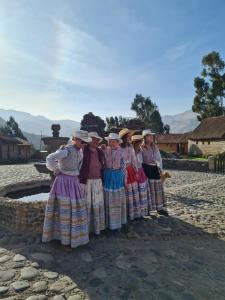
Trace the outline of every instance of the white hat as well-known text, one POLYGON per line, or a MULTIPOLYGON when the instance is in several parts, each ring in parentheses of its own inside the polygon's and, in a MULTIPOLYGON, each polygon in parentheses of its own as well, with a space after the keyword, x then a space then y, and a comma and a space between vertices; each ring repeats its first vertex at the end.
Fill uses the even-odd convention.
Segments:
POLYGON ((96 138, 100 140, 99 142, 102 142, 103 139, 99 136, 97 132, 91 132, 87 134, 89 135, 88 136, 91 138, 94 137, 92 138, 96 138))
POLYGON ((73 135, 73 138, 77 138, 87 143, 89 143, 93 140, 88 136, 88 132, 87 131, 79 130, 80 131, 75 131, 73 135))
POLYGON ((131 138, 132 142, 139 141, 140 141, 144 138, 143 137, 142 135, 133 135, 131 138))
POLYGON ((108 137, 105 137, 105 140, 109 141, 110 140, 118 140, 119 143, 122 143, 122 141, 119 136, 118 134, 114 133, 110 133, 108 137))
POLYGON ((142 132, 142 136, 145 137, 147 135, 155 135, 155 133, 154 133, 149 129, 144 130, 142 132))

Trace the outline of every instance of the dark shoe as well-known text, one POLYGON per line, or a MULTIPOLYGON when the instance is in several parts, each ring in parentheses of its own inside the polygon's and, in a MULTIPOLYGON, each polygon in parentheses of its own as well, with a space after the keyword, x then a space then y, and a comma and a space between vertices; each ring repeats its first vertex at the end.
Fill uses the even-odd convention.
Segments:
POLYGON ((167 211, 162 209, 162 210, 157 211, 158 214, 161 215, 165 216, 169 216, 168 212, 167 211))

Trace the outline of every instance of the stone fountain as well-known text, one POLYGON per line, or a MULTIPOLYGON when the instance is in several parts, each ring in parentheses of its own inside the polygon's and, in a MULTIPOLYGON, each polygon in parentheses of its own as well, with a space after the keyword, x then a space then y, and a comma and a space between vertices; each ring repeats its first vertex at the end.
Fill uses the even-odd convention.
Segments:
MULTIPOLYGON (((69 137, 60 137, 60 128, 61 130, 60 124, 52 124, 51 128, 52 132, 52 137, 43 137, 42 140, 44 144, 46 147, 46 151, 43 151, 47 154, 54 152, 62 145, 64 145, 68 143, 69 139, 69 137)), ((51 174, 52 177, 52 173, 47 169, 45 160, 44 162, 39 162, 34 164, 35 168, 41 173, 44 173, 51 174)))

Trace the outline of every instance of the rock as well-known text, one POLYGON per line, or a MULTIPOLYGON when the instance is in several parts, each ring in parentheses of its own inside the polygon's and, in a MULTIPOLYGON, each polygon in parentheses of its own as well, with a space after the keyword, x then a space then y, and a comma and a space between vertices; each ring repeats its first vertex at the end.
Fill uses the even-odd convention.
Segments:
POLYGON ((115 264, 117 268, 124 270, 128 270, 131 266, 131 264, 130 263, 125 261, 125 256, 123 255, 121 255, 117 257, 115 261, 115 264))
POLYGON ((69 291, 77 287, 77 285, 73 282, 71 278, 67 276, 65 276, 54 282, 50 287, 50 291, 58 293, 61 293, 69 291))
POLYGON ((28 282, 24 281, 14 281, 16 282, 12 283, 12 286, 16 292, 19 292, 24 290, 26 289, 30 287, 28 286, 30 286, 28 282))
POLYGON ((82 300, 81 296, 79 295, 72 295, 68 297, 68 300, 82 300))
POLYGON ((52 263, 54 262, 54 258, 51 254, 45 253, 41 253, 42 252, 38 253, 33 253, 32 256, 33 259, 43 262, 46 264, 52 263))
POLYGON ((21 261, 23 262, 16 262, 13 267, 19 269, 17 268, 22 268, 26 266, 26 261, 21 261))
POLYGON ((98 287, 100 285, 104 283, 104 281, 102 279, 98 278, 92 278, 89 282, 89 284, 93 287, 98 287))
POLYGON ((90 256, 89 252, 85 251, 86 252, 82 252, 80 255, 81 260, 83 260, 85 262, 92 262, 92 259, 93 261, 91 254, 90 256))
POLYGON ((3 298, 3 300, 18 300, 17 296, 13 296, 11 297, 3 298))
POLYGON ((93 277, 102 278, 106 278, 107 276, 105 269, 101 268, 99 268, 95 270, 92 274, 93 277))
POLYGON ((14 256, 13 261, 16 262, 22 262, 26 260, 26 258, 22 255, 18 254, 14 256))
POLYGON ((21 271, 21 279, 26 280, 31 280, 39 275, 39 271, 36 269, 32 267, 24 267, 21 271))
POLYGON ((54 295, 53 300, 65 300, 65 298, 61 295, 57 295, 59 296, 55 296, 54 295))
POLYGON ((31 296, 25 299, 28 300, 45 300, 48 298, 44 295, 34 295, 36 296, 31 296))
POLYGON ((187 292, 188 293, 185 293, 183 294, 181 299, 184 300, 196 300, 195 296, 187 292))
POLYGON ((7 251, 7 249, 1 248, 0 249, 0 255, 5 254, 7 251))
POLYGON ((38 263, 36 262, 34 262, 30 265, 35 268, 39 268, 40 267, 38 263))
POLYGON ((6 282, 10 280, 15 277, 15 270, 11 269, 10 269, 6 271, 0 271, 0 282, 6 282))
POLYGON ((0 295, 5 294, 7 291, 8 293, 9 287, 4 286, 0 286, 0 295))
POLYGON ((41 292, 46 291, 48 287, 48 283, 45 281, 40 281, 36 282, 33 286, 33 291, 36 292, 41 292))
POLYGON ((0 257, 0 263, 4 263, 10 259, 12 258, 8 255, 3 255, 5 256, 0 257))
POLYGON ((56 272, 45 272, 44 275, 46 278, 51 279, 56 279, 58 277, 58 273, 56 272))

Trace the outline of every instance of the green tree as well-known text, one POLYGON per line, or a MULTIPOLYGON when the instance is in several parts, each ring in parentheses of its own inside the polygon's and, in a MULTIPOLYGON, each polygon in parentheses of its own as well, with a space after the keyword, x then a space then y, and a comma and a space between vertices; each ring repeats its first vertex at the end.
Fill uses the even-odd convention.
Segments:
POLYGON ((224 114, 224 109, 223 102, 225 95, 225 75, 224 71, 225 65, 218 52, 214 51, 203 57, 202 61, 203 69, 200 77, 194 78, 195 95, 192 110, 198 114, 197 119, 198 117, 199 122, 205 118, 210 117, 219 116, 224 114))
POLYGON ((151 97, 144 97, 140 94, 136 94, 136 95, 131 105, 131 109, 135 111, 136 113, 137 118, 142 121, 145 125, 146 128, 149 128, 156 133, 163 133, 163 124, 160 113, 159 113, 157 105, 149 98, 151 97))
POLYGON ((123 116, 114 116, 116 117, 111 116, 106 118, 107 128, 108 131, 112 129, 113 128, 122 128, 126 127, 127 121, 128 123, 129 118, 121 117, 123 116))
POLYGON ((170 132, 170 126, 167 124, 165 124, 163 129, 165 134, 169 134, 170 132))
POLYGON ((11 115, 9 119, 6 123, 5 126, 1 127, 0 128, 0 134, 3 135, 7 136, 16 137, 23 138, 21 139, 27 140, 27 139, 23 134, 21 129, 20 129, 18 124, 12 116, 11 115))
POLYGON ((105 130, 106 124, 103 119, 102 120, 99 116, 95 116, 92 112, 88 112, 90 113, 84 115, 82 120, 81 123, 81 130, 85 130, 89 132, 93 132, 94 131, 98 133, 99 135, 103 135, 105 130))

